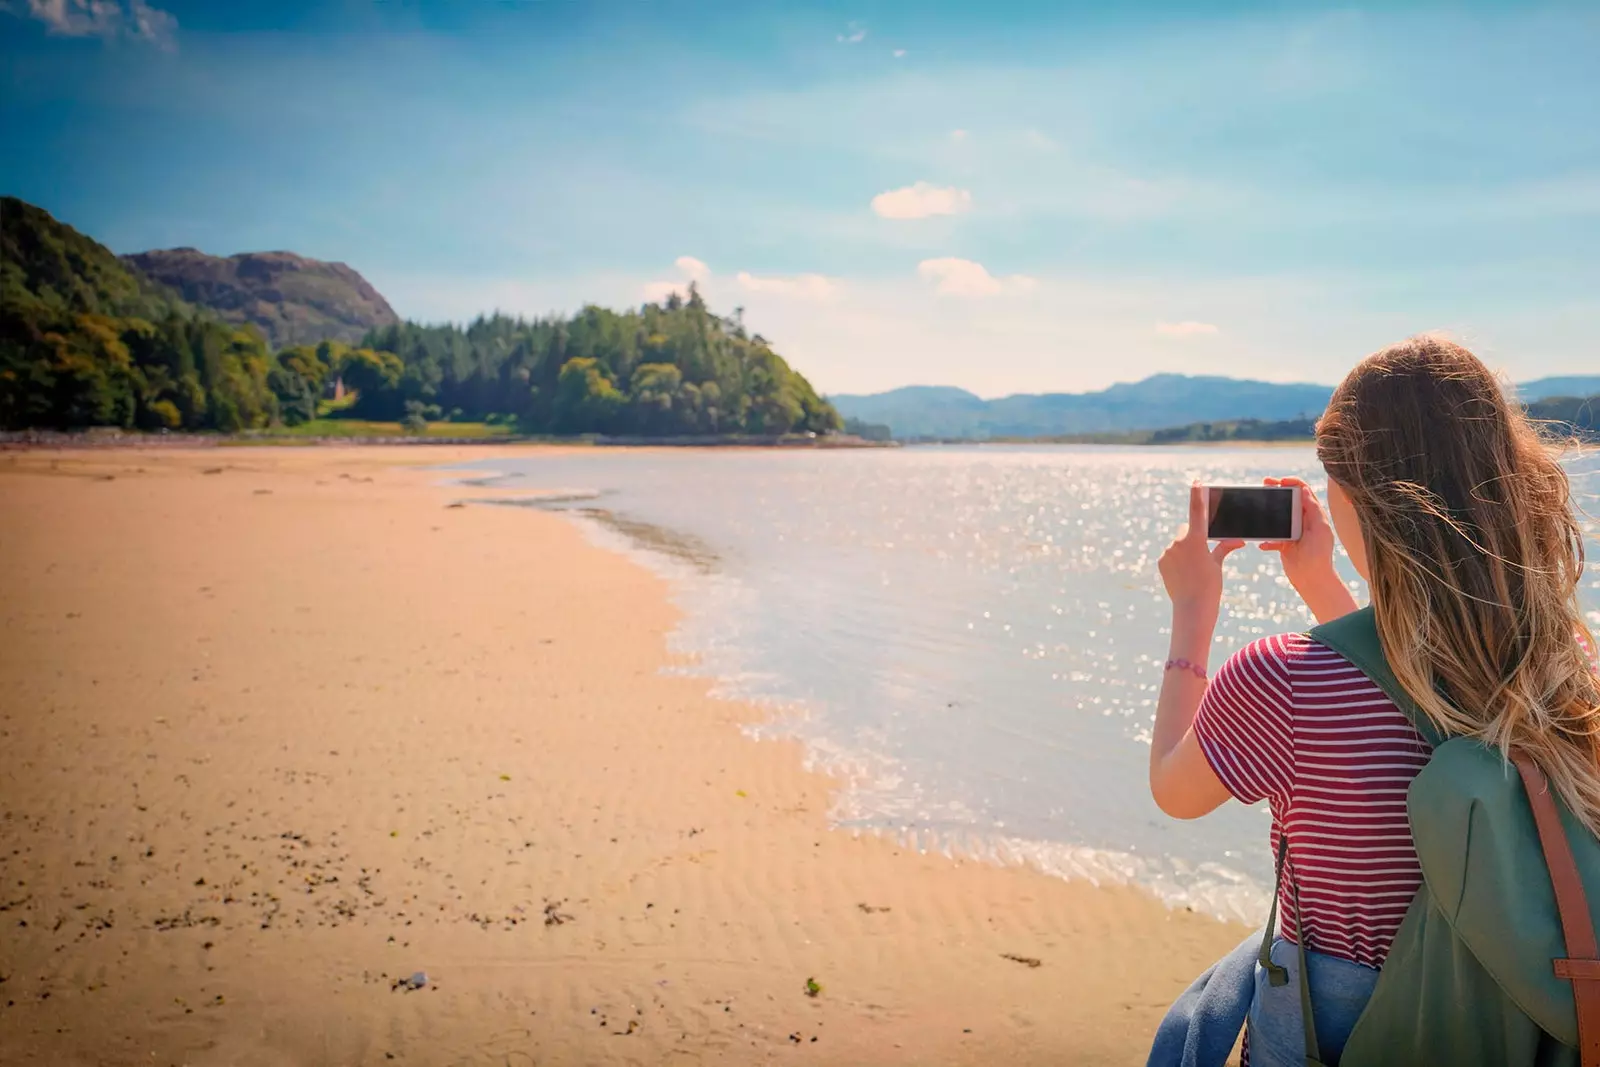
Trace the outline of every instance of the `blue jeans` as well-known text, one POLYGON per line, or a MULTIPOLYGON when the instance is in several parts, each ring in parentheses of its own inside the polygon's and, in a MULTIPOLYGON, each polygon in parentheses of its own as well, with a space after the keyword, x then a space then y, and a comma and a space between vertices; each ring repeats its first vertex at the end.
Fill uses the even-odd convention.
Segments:
MULTIPOLYGON (((1275 939, 1270 951, 1273 962, 1287 969, 1291 980, 1284 986, 1273 986, 1259 963, 1255 969, 1255 992, 1248 1015, 1249 1054, 1252 1067, 1303 1067, 1305 1060, 1305 1037, 1301 1018, 1299 961, 1296 946, 1280 937, 1275 939)), ((1314 1019, 1323 1062, 1331 1067, 1337 1064, 1345 1044, 1371 994, 1380 974, 1377 970, 1336 957, 1308 950, 1307 954, 1314 1019)))
POLYGON ((1244 1025, 1254 993, 1254 977, 1263 931, 1256 931, 1193 982, 1172 1006, 1158 1027, 1147 1062, 1147 1067, 1224 1067, 1244 1025))

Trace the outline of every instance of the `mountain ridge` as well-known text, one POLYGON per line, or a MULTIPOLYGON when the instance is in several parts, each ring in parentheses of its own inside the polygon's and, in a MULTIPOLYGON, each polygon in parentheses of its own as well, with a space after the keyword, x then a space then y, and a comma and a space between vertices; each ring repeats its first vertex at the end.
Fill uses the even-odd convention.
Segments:
POLYGON ((384 297, 358 272, 343 262, 318 260, 288 251, 245 252, 224 257, 210 255, 190 246, 121 255, 120 260, 141 275, 177 293, 186 302, 208 309, 228 323, 256 325, 273 348, 333 341, 356 345, 371 330, 400 323, 400 319, 384 297))
MULTIPOLYGON (((873 394, 836 394, 828 397, 843 418, 887 426, 900 439, 935 438, 1045 437, 1081 434, 1155 430, 1201 422, 1243 420, 1277 421, 1316 416, 1325 408, 1334 386, 1314 383, 1280 383, 1213 375, 1190 375, 1162 372, 1134 382, 1118 382, 1102 390, 1077 393, 1015 394, 988 400, 955 386, 913 385, 873 394)), ((1541 378, 1516 386, 1519 398, 1529 403, 1557 397, 1600 394, 1600 376, 1568 375, 1541 378)))
POLYGON ((712 312, 696 289, 619 313, 591 304, 575 315, 531 319, 482 314, 468 325, 403 323, 350 268, 284 253, 210 257, 191 249, 122 257, 43 209, 12 197, 0 197, 0 430, 119 428, 159 431, 253 431, 311 423, 336 409, 345 418, 396 424, 407 435, 425 434, 431 421, 516 427, 526 434, 769 438, 828 435, 841 426, 837 414, 763 338, 747 332, 739 315, 727 319, 712 312), (360 335, 358 348, 346 344, 313 311, 360 335), (309 324, 320 341, 280 344, 303 334, 282 328, 309 324), (377 314, 395 320, 371 329, 358 320, 377 314))

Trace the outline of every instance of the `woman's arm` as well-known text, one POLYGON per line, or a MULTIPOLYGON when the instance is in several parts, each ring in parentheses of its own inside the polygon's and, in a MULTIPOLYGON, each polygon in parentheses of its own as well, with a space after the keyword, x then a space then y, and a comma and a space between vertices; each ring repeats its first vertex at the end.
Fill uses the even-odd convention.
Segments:
POLYGON ((1206 539, 1207 511, 1200 487, 1191 487, 1189 523, 1159 560, 1160 573, 1174 609, 1169 656, 1158 701, 1152 739, 1149 774, 1153 798, 1164 812, 1177 818, 1196 818, 1217 808, 1231 796, 1205 758, 1192 726, 1207 686, 1205 674, 1220 609, 1223 580, 1223 560, 1244 543, 1225 540, 1212 549, 1206 539))
POLYGON ((1151 747, 1150 784, 1153 797, 1163 812, 1177 818, 1191 819, 1210 813, 1231 796, 1206 759, 1192 725, 1209 683, 1194 670, 1206 670, 1216 619, 1214 611, 1208 619, 1201 610, 1180 608, 1175 603, 1169 661, 1159 696, 1151 747))

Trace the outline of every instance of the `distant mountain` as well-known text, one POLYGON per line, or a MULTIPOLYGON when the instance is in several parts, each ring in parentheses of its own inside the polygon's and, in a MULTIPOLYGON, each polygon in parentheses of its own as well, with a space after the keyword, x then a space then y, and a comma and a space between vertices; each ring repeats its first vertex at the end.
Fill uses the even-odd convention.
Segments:
MULTIPOLYGON (((897 439, 931 438, 984 439, 999 437, 1046 437, 1158 430, 1201 423, 1249 420, 1271 423, 1320 416, 1333 392, 1331 385, 1285 384, 1207 376, 1159 374, 1135 383, 1119 383, 1103 391, 1085 393, 1020 394, 987 401, 957 387, 913 386, 871 395, 837 395, 829 398, 844 419, 889 426, 897 439)), ((1526 404, 1558 397, 1582 397, 1600 393, 1600 376, 1549 377, 1517 385, 1517 396, 1526 404)))
POLYGON ((1588 442, 1600 443, 1600 394, 1586 397, 1564 396, 1528 403, 1528 413, 1532 418, 1545 424, 1544 429, 1559 438, 1572 436, 1588 442))
POLYGON ((941 436, 980 436, 971 430, 980 423, 988 403, 975 395, 959 388, 935 386, 907 386, 882 393, 867 395, 838 395, 829 398, 844 419, 866 424, 887 425, 895 436, 901 438, 941 436))
POLYGON ((227 322, 256 325, 274 349, 300 344, 314 344, 326 339, 356 344, 372 329, 397 324, 400 320, 388 303, 360 274, 343 263, 318 261, 287 252, 244 253, 225 258, 208 255, 190 247, 125 255, 121 260, 143 275, 179 294, 186 302, 209 309, 227 322))
POLYGON ((1600 375, 1587 376, 1548 377, 1520 384, 1516 388, 1519 399, 1528 404, 1552 398, 1572 398, 1591 397, 1600 393, 1600 375))
POLYGON ((591 304, 573 318, 481 316, 468 327, 397 322, 391 308, 353 270, 280 252, 215 259, 188 248, 121 258, 42 209, 13 197, 0 197, 0 431, 111 426, 127 429, 242 432, 315 422, 342 388, 348 392, 339 417, 390 423, 405 434, 426 434, 429 422, 490 423, 536 434, 712 438, 815 438, 841 429, 838 413, 763 338, 712 312, 692 283, 686 293, 616 313, 591 304), (352 348, 337 338, 362 334, 362 347, 352 348))
POLYGON ((1198 422, 1242 419, 1283 420, 1320 414, 1331 395, 1332 387, 1312 384, 1283 384, 1225 378, 1160 374, 1135 383, 1119 383, 1103 391, 1074 394, 1015 395, 989 401, 957 388, 916 386, 873 395, 839 395, 830 398, 842 417, 889 425, 897 438, 937 437, 973 439, 1048 436, 1156 429, 1198 422))

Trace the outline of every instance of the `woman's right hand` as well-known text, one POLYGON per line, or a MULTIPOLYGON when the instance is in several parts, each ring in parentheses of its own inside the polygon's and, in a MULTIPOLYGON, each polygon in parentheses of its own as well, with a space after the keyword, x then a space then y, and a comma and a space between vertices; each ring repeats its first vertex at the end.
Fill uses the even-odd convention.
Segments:
POLYGON ((1338 575, 1334 565, 1335 535, 1324 511, 1313 490, 1300 477, 1264 478, 1264 484, 1270 487, 1299 488, 1302 505, 1302 535, 1299 541, 1265 542, 1259 547, 1279 554, 1287 578, 1320 623, 1330 621, 1358 609, 1355 599, 1338 575))

